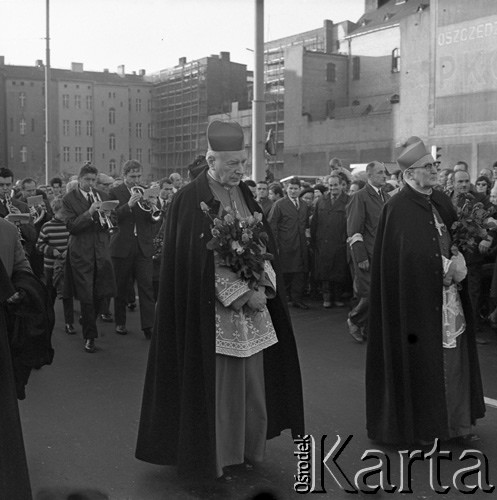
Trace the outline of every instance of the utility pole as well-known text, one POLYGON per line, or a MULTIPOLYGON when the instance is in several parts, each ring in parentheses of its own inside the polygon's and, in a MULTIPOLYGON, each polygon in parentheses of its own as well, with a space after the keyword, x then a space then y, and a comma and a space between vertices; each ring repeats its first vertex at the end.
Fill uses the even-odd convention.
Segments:
POLYGON ((255 59, 254 88, 252 132, 252 178, 256 181, 265 179, 265 159, 264 155, 265 135, 265 111, 264 88, 264 0, 255 0, 255 59))
POLYGON ((50 175, 50 171, 52 159, 51 148, 50 109, 50 45, 49 22, 49 0, 46 0, 46 53, 45 76, 45 184, 48 184, 50 175))

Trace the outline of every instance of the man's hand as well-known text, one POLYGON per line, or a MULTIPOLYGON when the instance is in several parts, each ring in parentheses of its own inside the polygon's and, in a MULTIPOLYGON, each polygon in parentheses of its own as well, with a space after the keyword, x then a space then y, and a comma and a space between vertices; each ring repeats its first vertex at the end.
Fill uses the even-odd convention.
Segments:
POLYGON ((482 240, 479 244, 479 246, 478 247, 481 254, 485 254, 489 253, 491 244, 491 241, 486 240, 482 240))
POLYGON ((14 206, 13 204, 10 204, 10 208, 9 209, 11 214, 20 214, 21 212, 19 208, 14 206))
POLYGON ((128 202, 128 205, 130 209, 134 207, 135 206, 137 202, 141 200, 142 196, 140 193, 133 193, 130 198, 128 202))
POLYGON ((365 260, 363 261, 358 263, 358 265, 359 269, 363 270, 368 271, 370 266, 369 265, 369 260, 365 260))
POLYGON ((262 311, 266 305, 267 301, 265 290, 265 286, 259 286, 258 290, 254 290, 252 294, 247 302, 247 306, 251 308, 252 310, 257 311, 262 311))
POLYGON ((102 202, 100 201, 94 201, 90 207, 89 210, 90 215, 93 215, 100 207, 102 202))

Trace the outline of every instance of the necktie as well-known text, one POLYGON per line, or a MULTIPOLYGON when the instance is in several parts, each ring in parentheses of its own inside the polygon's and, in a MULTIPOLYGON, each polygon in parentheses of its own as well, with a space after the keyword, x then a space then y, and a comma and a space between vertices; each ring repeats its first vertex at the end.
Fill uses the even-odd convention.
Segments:
POLYGON ((385 200, 385 199, 383 191, 380 189, 379 190, 379 194, 380 198, 384 204, 385 200))
POLYGON ((88 192, 87 199, 88 197, 88 201, 90 204, 91 205, 93 204, 94 200, 92 195, 91 192, 88 192))
POLYGON ((299 206, 298 199, 294 198, 296 199, 293 200, 295 205, 298 211, 299 206))

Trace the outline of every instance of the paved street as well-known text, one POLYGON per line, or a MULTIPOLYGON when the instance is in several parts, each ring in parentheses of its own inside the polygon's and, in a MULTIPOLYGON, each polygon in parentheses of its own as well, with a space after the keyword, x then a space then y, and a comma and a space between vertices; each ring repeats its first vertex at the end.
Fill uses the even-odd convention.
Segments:
MULTIPOLYGON (((172 468, 155 466, 135 460, 134 455, 143 381, 149 344, 138 329, 139 313, 128 313, 130 334, 124 337, 114 334, 113 324, 100 324, 102 336, 97 343, 99 351, 92 355, 84 353, 79 324, 77 336, 66 336, 61 321, 56 324, 53 339, 55 357, 53 365, 33 373, 27 388, 27 399, 20 404, 24 435, 34 496, 42 499, 41 490, 52 488, 65 493, 82 488, 94 488, 105 493, 113 500, 141 500, 215 498, 248 499, 262 491, 271 492, 278 499, 302 498, 292 490, 298 463, 293 454, 296 449, 289 432, 268 442, 266 462, 250 471, 233 468, 234 481, 227 484, 199 484, 194 478, 181 483, 172 468)), ((292 310, 303 375, 307 431, 319 443, 322 435, 327 435, 324 454, 331 449, 338 434, 343 441, 349 436, 353 436, 337 462, 351 482, 356 472, 377 462, 361 461, 361 456, 367 449, 376 447, 365 437, 364 366, 366 346, 356 344, 346 332, 346 309, 322 309, 320 303, 313 302, 310 311, 292 310)), ((483 439, 475 446, 486 454, 490 468, 490 483, 497 484, 497 409, 489 407, 477 430, 483 439)), ((486 396, 497 400, 497 334, 487 330, 484 334, 490 343, 479 346, 486 396)), ((475 463, 457 461, 463 449, 454 444, 442 443, 442 449, 453 451, 453 461, 444 461, 441 470, 441 482, 452 487, 446 498, 468 498, 454 490, 451 478, 454 471, 475 463)), ((413 463, 413 498, 439 498, 430 487, 427 461, 413 463)), ((340 488, 331 475, 325 471, 324 484, 328 499, 355 498, 340 488)), ((399 487, 399 456, 395 450, 384 449, 391 460, 392 469, 391 482, 399 487)), ((378 492, 374 497, 401 497, 378 492)), ((488 494, 478 493, 471 498, 489 498, 488 494)), ((468 478, 467 485, 476 480, 474 475, 468 478)), ((58 319, 62 315, 58 305, 58 319)))

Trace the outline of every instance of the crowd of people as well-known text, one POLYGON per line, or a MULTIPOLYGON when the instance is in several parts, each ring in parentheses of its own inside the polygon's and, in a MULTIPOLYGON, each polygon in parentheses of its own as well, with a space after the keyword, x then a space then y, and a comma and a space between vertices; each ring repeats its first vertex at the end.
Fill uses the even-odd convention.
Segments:
MULTIPOLYGON (((32 178, 17 180, 10 169, 0 168, 0 229, 8 235, 0 246, 2 280, 9 284, 15 271, 30 271, 44 284, 51 304, 61 298, 66 335, 76 334, 80 324, 86 353, 97 353, 98 321, 115 322, 115 334, 127 335, 126 312, 139 306, 142 335, 151 341, 136 454, 146 462, 177 465, 181 473, 202 472, 220 478, 229 464, 259 462, 263 457, 266 440, 289 428, 295 437, 304 434, 302 386, 296 346, 287 305, 300 309, 347 307, 347 329, 355 342, 368 344, 366 389, 368 432, 371 439, 387 443, 427 443, 438 437, 476 439, 471 427, 485 412, 474 335, 486 320, 497 329, 497 274, 494 270, 497 251, 497 222, 492 216, 497 207, 497 162, 472 179, 467 163, 460 161, 450 169, 441 169, 417 136, 407 140, 395 171, 388 171, 383 163, 373 159, 360 174, 354 175, 335 157, 329 162, 330 173, 311 184, 294 177, 284 183, 246 179, 246 157, 241 126, 233 122, 212 122, 207 131, 209 150, 190 165, 188 180, 177 173, 144 186, 142 165, 134 159, 124 163, 120 179, 114 179, 87 162, 70 181, 53 178, 48 185, 40 185, 32 178), (255 285, 206 244, 215 218, 220 223, 233 212, 247 225, 259 220, 265 232, 254 257, 264 269, 255 285), (472 240, 470 252, 453 247, 450 229, 467 206, 485 210, 487 226, 472 240), (451 374, 453 384, 444 384, 444 371, 451 374), (79 301, 79 318, 75 319, 74 299, 79 301)), ((11 297, 2 284, 2 299, 11 297)), ((244 229, 245 242, 254 236, 244 229)))

